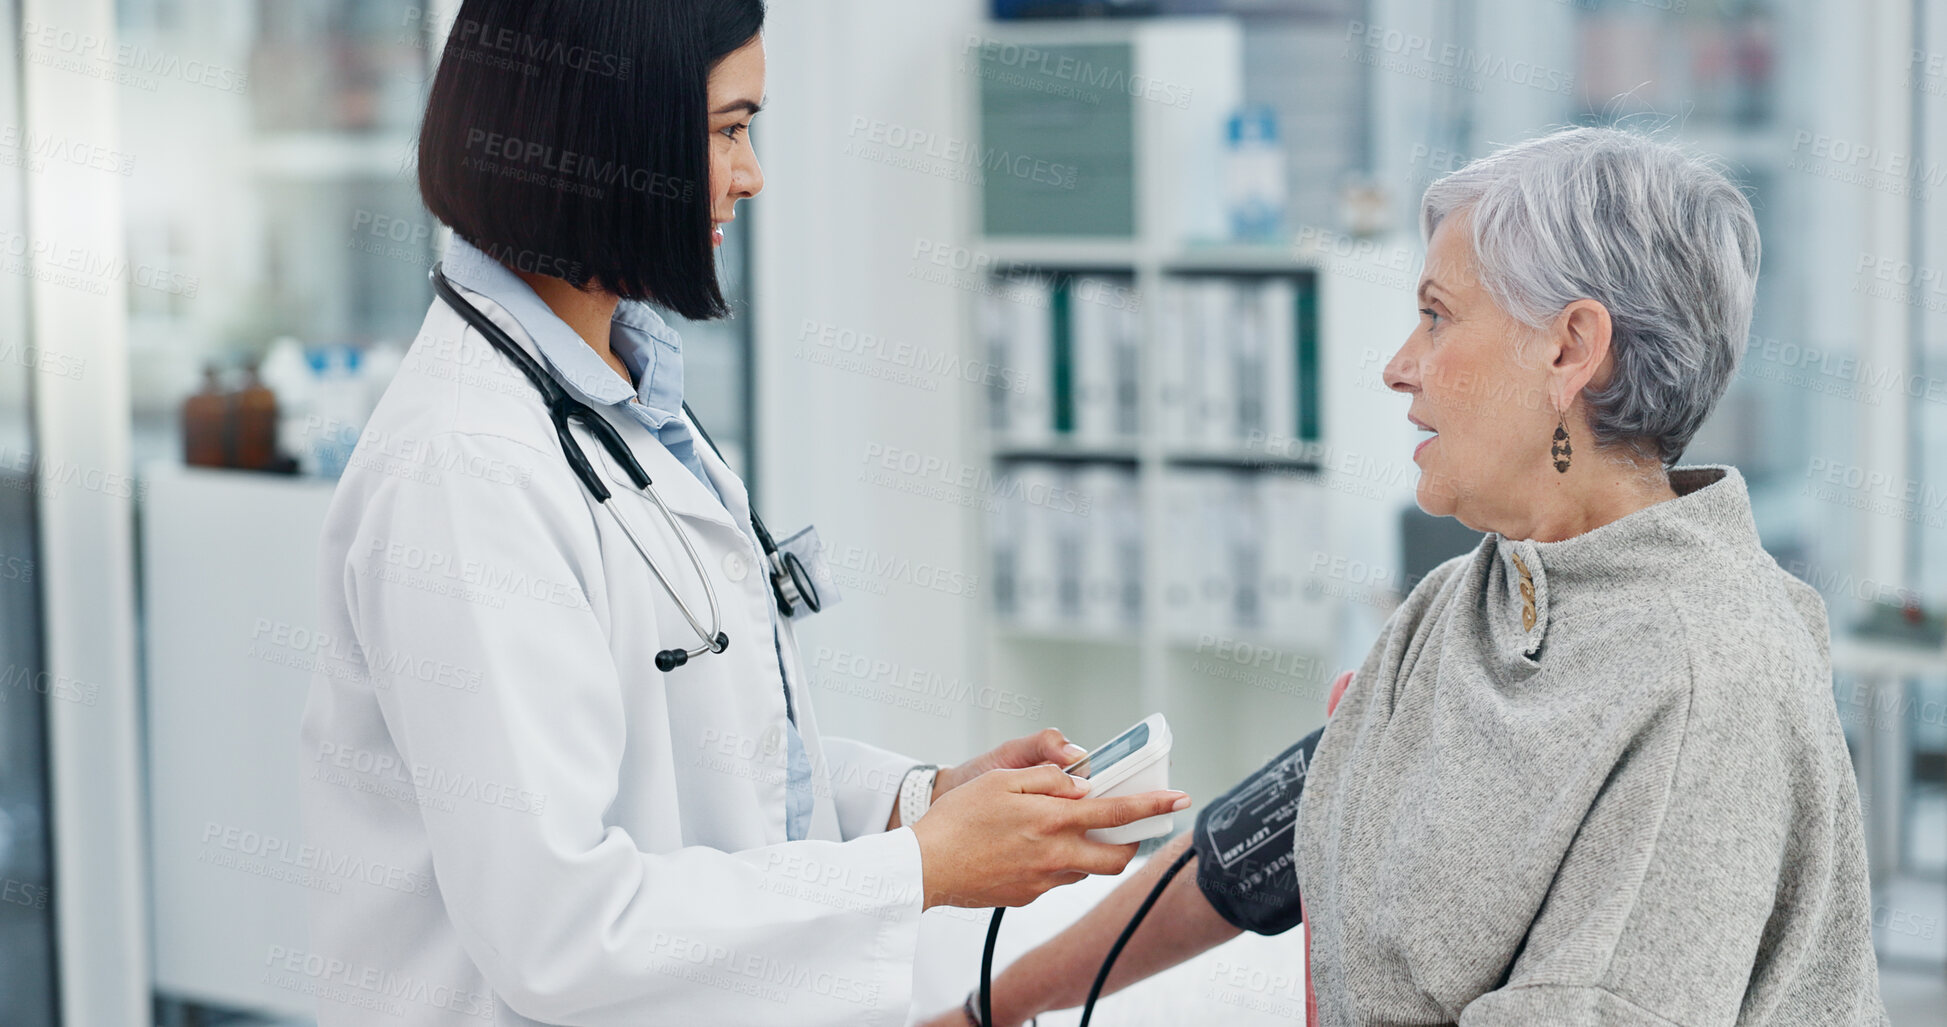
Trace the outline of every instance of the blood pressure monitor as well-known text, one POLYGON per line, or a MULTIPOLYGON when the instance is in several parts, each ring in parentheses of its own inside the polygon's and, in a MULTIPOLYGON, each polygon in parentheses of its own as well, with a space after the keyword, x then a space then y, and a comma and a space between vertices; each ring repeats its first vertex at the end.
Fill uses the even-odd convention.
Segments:
MULTIPOLYGON (((1170 730, 1163 715, 1155 713, 1064 769, 1068 774, 1088 780, 1090 798, 1113 797, 1167 789, 1170 751, 1172 742, 1170 730)), ((1165 813, 1118 827, 1092 830, 1086 834, 1091 841, 1109 844, 1127 844, 1167 835, 1173 828, 1174 815, 1165 813)))

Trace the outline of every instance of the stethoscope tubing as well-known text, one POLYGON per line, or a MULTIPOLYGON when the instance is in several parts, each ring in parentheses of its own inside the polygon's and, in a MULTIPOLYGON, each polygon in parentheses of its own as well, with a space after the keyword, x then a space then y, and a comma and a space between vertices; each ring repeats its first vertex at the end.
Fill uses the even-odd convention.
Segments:
MULTIPOLYGON (((541 395, 565 457, 575 475, 620 528, 703 643, 696 648, 671 648, 658 653, 657 666, 666 672, 686 664, 689 659, 709 653, 722 653, 728 646, 716 590, 689 534, 670 510, 617 431, 601 415, 568 394, 509 335, 457 291, 436 263, 429 274, 436 294, 513 364, 541 395), (705 626, 650 554, 630 523, 608 504, 612 496, 570 430, 573 421, 579 421, 595 436, 608 457, 618 464, 639 493, 647 497, 660 512, 697 573, 707 599, 711 628, 705 626)), ((783 567, 774 543, 753 512, 752 524, 774 568, 783 567)), ((714 451, 715 443, 696 425, 714 451)), ((807 604, 818 609, 814 597, 807 604)), ((799 574, 790 571, 795 584, 799 574)), ((815 597, 815 586, 807 596, 815 597)))
POLYGON ((722 652, 713 644, 721 633, 721 617, 716 592, 692 543, 688 532, 682 528, 652 485, 641 490, 654 504, 668 523, 694 568, 698 571, 709 607, 710 621, 716 630, 706 629, 655 562, 649 555, 646 547, 629 521, 611 508, 609 512, 666 592, 671 595, 684 618, 702 639, 708 640, 704 646, 686 652, 686 657, 695 657, 707 652, 722 652))

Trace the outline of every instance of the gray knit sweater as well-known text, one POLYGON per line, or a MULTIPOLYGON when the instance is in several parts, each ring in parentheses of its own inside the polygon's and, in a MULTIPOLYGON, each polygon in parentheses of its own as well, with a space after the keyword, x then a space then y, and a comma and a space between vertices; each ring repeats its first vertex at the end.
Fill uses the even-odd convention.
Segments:
POLYGON ((1516 542, 1490 534, 1475 552, 1437 568, 1398 609, 1338 704, 1311 767, 1295 837, 1321 1026, 1391 1024, 1839 1027, 1882 1024, 1859 799, 1831 688, 1825 608, 1814 591, 1783 572, 1759 545, 1743 480, 1735 470, 1698 467, 1672 473, 1679 496, 1562 543, 1516 542))

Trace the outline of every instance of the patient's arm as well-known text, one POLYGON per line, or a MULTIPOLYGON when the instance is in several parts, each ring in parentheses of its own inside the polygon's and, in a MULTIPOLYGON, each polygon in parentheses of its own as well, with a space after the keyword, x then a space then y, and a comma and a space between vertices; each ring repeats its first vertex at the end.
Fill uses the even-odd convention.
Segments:
MULTIPOLYGON (((1294 864, 1296 816, 1312 757, 1322 737, 1323 727, 1289 747, 1201 811, 1194 829, 1160 848, 1146 864, 1071 927, 1009 966, 994 983, 993 1010, 996 1027, 1013 1027, 1042 1012, 1082 1005, 1106 954, 1157 881, 1185 850, 1195 846, 1197 855, 1172 880, 1119 957, 1103 992, 1107 994, 1173 966, 1249 930, 1271 936, 1299 924, 1302 911, 1294 864)), ((954 1011, 931 1022, 927 1027, 966 1027, 964 1012, 954 1011)))
MULTIPOLYGON (((994 982, 993 1009, 995 1024, 1014 1027, 1045 1011, 1081 1006, 1107 952, 1163 872, 1193 841, 1187 832, 1157 851, 1147 863, 1075 924, 1010 965, 994 982)), ((1194 860, 1173 879, 1119 957, 1103 992, 1107 994, 1166 969, 1243 933, 1220 916, 1197 885, 1194 860)), ((957 1012, 939 1022, 953 1024, 963 1018, 957 1012)))

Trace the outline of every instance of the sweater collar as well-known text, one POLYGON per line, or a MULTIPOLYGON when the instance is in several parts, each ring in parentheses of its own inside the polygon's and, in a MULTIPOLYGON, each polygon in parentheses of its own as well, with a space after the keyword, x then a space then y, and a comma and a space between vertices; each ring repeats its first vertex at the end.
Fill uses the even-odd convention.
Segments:
POLYGON ((1727 555, 1747 559, 1762 552, 1744 480, 1737 470, 1724 465, 1674 468, 1669 477, 1677 498, 1660 502, 1575 537, 1556 542, 1508 539, 1491 532, 1483 542, 1482 554, 1488 563, 1483 599, 1489 626, 1504 657, 1532 662, 1540 654, 1552 624, 1560 624, 1564 610, 1572 608, 1576 596, 1600 588, 1610 593, 1637 585, 1661 589, 1727 555))

